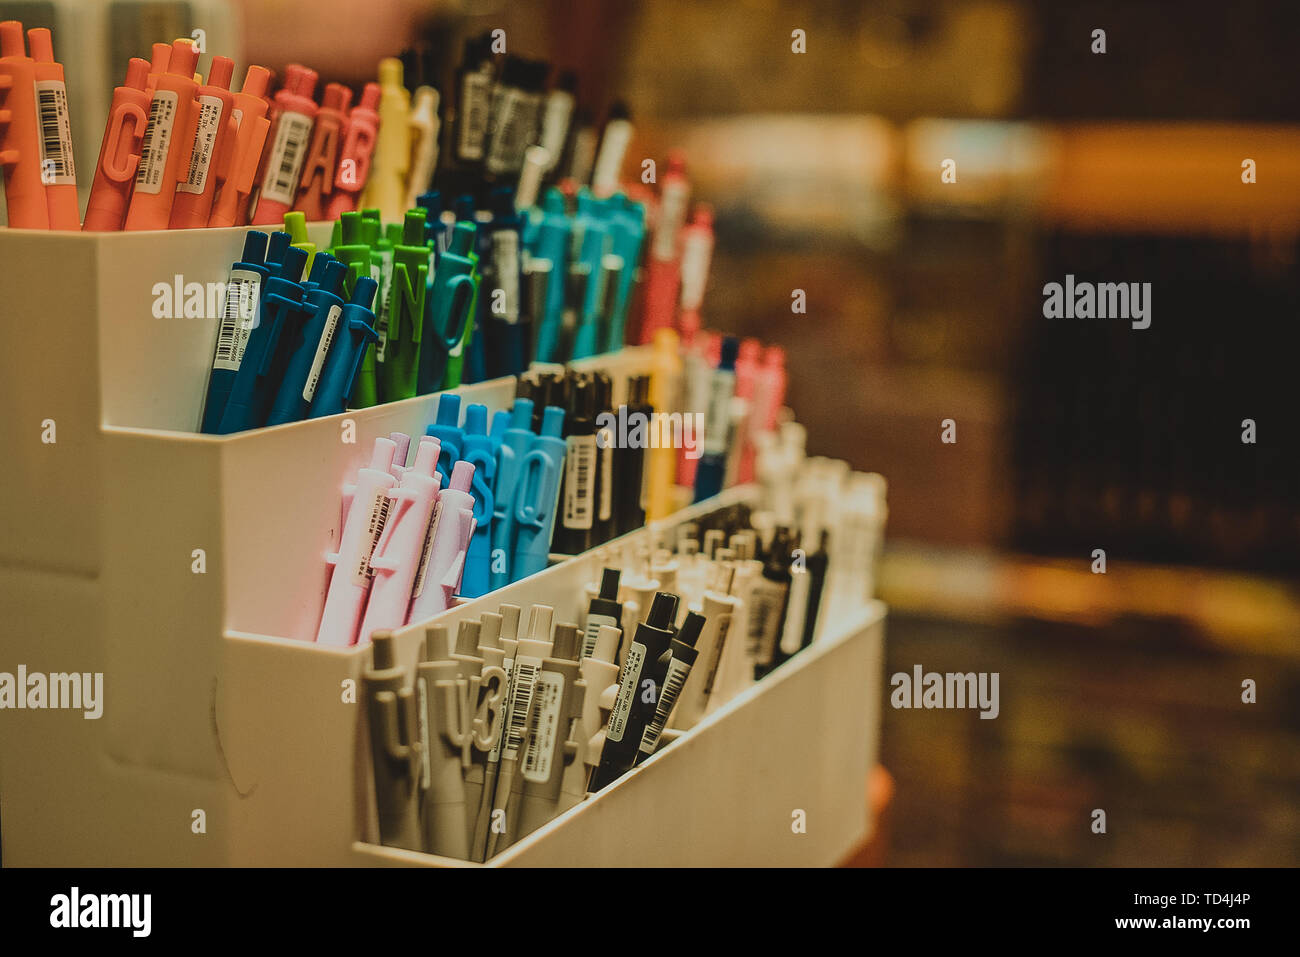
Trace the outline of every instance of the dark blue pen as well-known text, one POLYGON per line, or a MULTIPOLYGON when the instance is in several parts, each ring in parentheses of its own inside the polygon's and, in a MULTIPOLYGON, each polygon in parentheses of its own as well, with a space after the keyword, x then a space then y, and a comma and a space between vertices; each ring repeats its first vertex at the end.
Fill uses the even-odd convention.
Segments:
POLYGON ((270 270, 265 263, 268 235, 257 230, 246 234, 241 260, 231 266, 227 283, 224 310, 219 325, 212 366, 200 429, 203 433, 215 434, 219 427, 251 333, 257 323, 262 297, 270 270))
POLYGON ((344 412, 354 390, 358 373, 368 345, 377 341, 378 335, 374 327, 375 319, 371 307, 379 285, 369 275, 356 279, 351 300, 343 306, 334 343, 330 349, 309 410, 309 417, 314 418, 344 412))
POLYGON ((273 425, 302 420, 307 415, 340 323, 344 304, 342 297, 343 280, 348 268, 345 264, 323 252, 318 252, 313 261, 312 274, 317 280, 304 296, 305 300, 313 309, 303 326, 301 334, 289 360, 266 424, 273 425))

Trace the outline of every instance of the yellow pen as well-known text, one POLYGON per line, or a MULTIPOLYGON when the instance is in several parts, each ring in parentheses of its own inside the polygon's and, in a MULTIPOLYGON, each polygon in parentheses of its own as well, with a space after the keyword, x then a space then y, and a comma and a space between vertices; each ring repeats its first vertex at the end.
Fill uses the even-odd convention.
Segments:
POLYGON ((378 73, 380 92, 379 113, 380 123, 369 177, 362 198, 362 208, 379 208, 383 223, 397 223, 403 220, 408 167, 410 163, 410 131, 408 120, 410 109, 410 95, 403 85, 403 66, 398 58, 386 58, 380 61, 378 73))

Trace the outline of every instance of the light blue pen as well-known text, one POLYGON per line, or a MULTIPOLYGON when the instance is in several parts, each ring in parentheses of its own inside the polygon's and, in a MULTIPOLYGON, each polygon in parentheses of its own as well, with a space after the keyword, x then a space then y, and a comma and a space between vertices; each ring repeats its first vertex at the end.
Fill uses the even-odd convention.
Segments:
POLYGON ((545 569, 553 532, 561 475, 565 454, 565 441, 562 437, 564 409, 548 405, 544 410, 540 434, 531 438, 529 451, 523 458, 517 483, 513 513, 518 528, 511 567, 512 578, 516 581, 545 569))
POLYGON ((569 251, 572 222, 566 214, 564 197, 558 188, 552 187, 546 192, 531 254, 535 259, 546 260, 552 264, 544 308, 534 320, 535 361, 555 362, 560 337, 566 284, 564 279, 567 274, 570 259, 569 251))
POLYGON ((613 296, 613 307, 601 346, 601 352, 611 352, 623 347, 627 319, 645 234, 645 208, 643 204, 629 201, 625 195, 617 192, 606 201, 611 213, 612 252, 622 260, 623 267, 619 275, 617 289, 613 296))
POLYGON ((468 547, 460 590, 461 595, 471 598, 479 597, 489 590, 492 561, 491 532, 495 509, 493 496, 497 462, 487 430, 487 407, 480 404, 471 404, 466 409, 461 458, 475 466, 471 489, 473 495, 475 528, 468 547))
POLYGON ((495 488, 495 508, 491 543, 494 559, 489 582, 494 590, 512 582, 511 569, 514 552, 514 503, 516 490, 524 459, 535 437, 530 428, 535 403, 529 398, 517 398, 511 412, 499 411, 493 421, 493 434, 497 431, 497 423, 505 418, 507 427, 503 432, 498 449, 495 488))
POLYGON ((455 394, 445 393, 440 396, 435 422, 426 428, 426 434, 437 438, 441 444, 437 466, 437 470, 441 478, 441 488, 449 488, 451 474, 455 461, 462 458, 463 430, 459 427, 461 398, 455 394))

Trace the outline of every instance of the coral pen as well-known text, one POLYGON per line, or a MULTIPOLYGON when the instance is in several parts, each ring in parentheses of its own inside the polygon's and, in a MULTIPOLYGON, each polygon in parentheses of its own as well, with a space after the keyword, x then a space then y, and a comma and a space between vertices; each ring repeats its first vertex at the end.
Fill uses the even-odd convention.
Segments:
POLYGON ((233 94, 234 102, 232 115, 236 128, 228 172, 213 205, 207 225, 214 227, 226 227, 246 224, 249 198, 253 188, 270 125, 266 115, 269 108, 264 96, 270 83, 271 73, 264 66, 249 65, 240 91, 233 94))
POLYGON ((28 31, 28 41, 34 64, 35 87, 42 176, 45 192, 50 229, 78 231, 82 227, 78 202, 68 103, 63 66, 54 60, 51 30, 44 28, 34 28, 28 31))
POLYGON ((229 178, 233 150, 237 133, 237 124, 233 117, 235 98, 230 89, 235 64, 226 56, 213 56, 207 83, 197 88, 198 118, 187 177, 177 187, 169 224, 170 228, 199 228, 208 224, 218 183, 229 178))
POLYGON ((300 180, 295 208, 303 213, 308 221, 324 220, 327 201, 334 188, 334 179, 353 91, 337 82, 325 86, 322 105, 318 111, 310 147, 300 180))
POLYGON ((341 152, 338 171, 334 179, 334 188, 323 219, 336 220, 344 213, 358 209, 360 193, 367 181, 377 138, 379 119, 377 109, 381 95, 379 84, 371 82, 365 85, 359 103, 349 113, 341 152))
POLYGON ((151 97, 146 89, 150 63, 142 58, 131 58, 123 86, 115 88, 82 228, 86 231, 116 231, 121 229, 129 202, 147 122, 151 97))
POLYGON ((199 84, 193 79, 198 51, 189 39, 179 39, 173 42, 166 71, 157 76, 150 108, 150 115, 132 197, 124 226, 126 230, 165 229, 168 225, 177 184, 186 179, 189 172, 191 151, 198 122, 198 105, 194 96, 199 84))
POLYGON ((281 224, 285 213, 292 210, 312 131, 319 108, 313 98, 318 78, 317 71, 295 64, 287 67, 285 85, 273 96, 278 112, 273 124, 274 130, 252 221, 254 225, 281 224))
POLYGON ((26 53, 21 22, 11 20, 0 23, 0 166, 3 170, 9 227, 29 229, 49 229, 48 207, 41 175, 41 157, 35 93, 35 63, 26 53))

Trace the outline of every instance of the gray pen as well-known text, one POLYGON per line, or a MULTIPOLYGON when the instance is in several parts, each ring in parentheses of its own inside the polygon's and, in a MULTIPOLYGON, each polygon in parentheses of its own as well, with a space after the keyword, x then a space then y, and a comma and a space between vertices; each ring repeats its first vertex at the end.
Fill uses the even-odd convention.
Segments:
POLYGON ((565 772, 578 761, 579 744, 574 735, 575 726, 582 713, 586 684, 581 678, 577 657, 579 649, 579 633, 576 625, 561 622, 555 628, 552 652, 543 661, 535 692, 536 701, 520 775, 517 779, 520 792, 517 803, 518 837, 524 837, 582 799, 582 792, 571 798, 562 790, 565 772))
POLYGON ((362 672, 363 693, 366 701, 374 775, 376 806, 381 844, 419 851, 423 845, 418 814, 422 755, 415 693, 406 684, 407 670, 397 665, 392 632, 376 631, 372 637, 372 667, 362 672))

